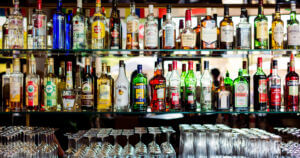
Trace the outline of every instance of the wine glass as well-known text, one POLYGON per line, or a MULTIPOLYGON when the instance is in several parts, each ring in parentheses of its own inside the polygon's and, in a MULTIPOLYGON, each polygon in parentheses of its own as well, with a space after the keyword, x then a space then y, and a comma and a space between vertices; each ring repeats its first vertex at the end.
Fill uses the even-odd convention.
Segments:
POLYGON ((123 149, 121 145, 119 143, 118 145, 117 137, 122 134, 122 130, 121 129, 119 130, 115 129, 111 131, 110 135, 112 135, 114 139, 114 145, 110 153, 110 156, 114 158, 121 158, 122 156, 122 151, 123 149))
POLYGON ((135 146, 135 153, 137 158, 144 158, 148 156, 147 146, 142 142, 142 134, 148 133, 147 132, 147 131, 145 127, 135 127, 135 134, 139 134, 139 141, 135 146))
POLYGON ((176 133, 175 132, 172 128, 173 127, 161 127, 161 131, 164 133, 166 133, 166 140, 167 138, 166 142, 162 143, 161 146, 162 152, 164 156, 164 158, 176 158, 176 152, 172 145, 171 145, 170 141, 170 137, 172 133, 176 133))
POLYGON ((126 136, 127 140, 127 143, 123 150, 123 157, 126 158, 135 158, 135 151, 134 147, 130 144, 129 137, 133 135, 134 135, 134 130, 132 129, 124 129, 122 135, 126 136))
POLYGON ((162 158, 162 153, 160 147, 156 142, 156 135, 161 133, 160 129, 157 127, 148 127, 148 132, 153 135, 153 141, 148 144, 148 148, 149 156, 151 158, 162 158))

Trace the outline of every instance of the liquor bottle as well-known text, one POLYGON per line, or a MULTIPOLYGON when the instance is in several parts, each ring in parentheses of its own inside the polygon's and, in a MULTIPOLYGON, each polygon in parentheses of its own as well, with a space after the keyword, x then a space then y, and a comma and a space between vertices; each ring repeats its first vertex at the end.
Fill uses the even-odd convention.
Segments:
POLYGON ((38 0, 37 3, 37 8, 32 16, 32 21, 33 27, 32 31, 33 39, 33 49, 46 49, 47 43, 47 18, 46 14, 42 11, 42 0, 38 0))
POLYGON ((255 38, 254 36, 255 41, 254 42, 254 48, 257 49, 268 49, 269 40, 268 31, 268 20, 266 16, 264 15, 263 8, 263 0, 259 0, 258 16, 254 19, 254 32, 255 38))
POLYGON ((64 89, 66 89, 66 82, 65 67, 65 62, 63 61, 60 62, 59 72, 57 86, 57 104, 60 106, 62 106, 63 102, 62 99, 62 94, 64 89))
POLYGON ((94 78, 91 73, 91 67, 90 58, 86 57, 85 60, 85 68, 84 73, 82 77, 81 94, 81 109, 84 111, 91 111, 93 110, 94 102, 94 88, 93 86, 94 82, 94 78))
POLYGON ((257 71, 254 75, 253 77, 254 95, 254 110, 257 111, 265 111, 267 108, 267 78, 265 74, 262 69, 262 59, 260 56, 258 59, 257 67, 257 71))
POLYGON ((7 19, 3 26, 3 49, 9 49, 9 45, 10 46, 9 44, 8 31, 8 21, 7 19))
POLYGON ((222 77, 220 77, 220 86, 217 91, 217 110, 220 111, 228 111, 230 110, 231 100, 231 91, 230 91, 225 87, 224 78, 222 77))
POLYGON ((181 37, 182 31, 184 27, 184 21, 181 19, 180 18, 179 25, 179 34, 177 35, 176 42, 176 49, 180 49, 181 47, 181 37))
POLYGON ((110 49, 122 49, 121 41, 122 41, 121 25, 120 16, 118 13, 117 6, 117 0, 113 0, 113 6, 110 19, 109 26, 109 35, 110 45, 110 49))
POLYGON ((224 84, 227 90, 230 90, 232 92, 233 81, 230 77, 230 75, 228 71, 227 69, 226 74, 224 81, 224 84))
POLYGON ((27 33, 28 31, 27 36, 27 49, 33 49, 33 25, 32 27, 31 22, 30 21, 28 25, 28 29, 27 33))
POLYGON ((232 21, 230 16, 229 15, 229 6, 227 5, 225 5, 224 10, 224 18, 220 23, 220 33, 221 35, 220 40, 221 38, 220 44, 220 48, 223 49, 233 49, 234 43, 234 34, 233 21, 232 21))
POLYGON ((75 93, 73 87, 73 83, 72 66, 72 62, 70 61, 67 62, 66 73, 66 77, 65 88, 62 92, 62 103, 63 111, 74 111, 76 110, 74 104, 75 106, 75 93))
POLYGON ((213 49, 217 48, 217 26, 216 22, 213 18, 212 15, 211 8, 207 8, 206 11, 206 16, 201 22, 201 43, 202 49, 213 49))
POLYGON ((68 50, 72 49, 73 45, 73 27, 72 23, 73 15, 72 10, 69 10, 67 14, 66 13, 65 29, 65 49, 68 50))
POLYGON ((248 21, 248 14, 246 8, 241 8, 240 22, 237 26, 236 39, 236 48, 239 49, 251 49, 252 42, 251 41, 251 25, 248 21))
POLYGON ((235 111, 248 111, 249 109, 249 101, 248 101, 250 93, 249 90, 249 86, 248 81, 242 76, 243 74, 243 72, 240 68, 239 72, 239 76, 234 80, 233 96, 234 98, 233 100, 234 104, 233 104, 235 111))
POLYGON ((40 84, 40 78, 38 74, 36 74, 36 62, 34 57, 32 56, 29 60, 29 70, 27 75, 26 76, 26 92, 25 90, 26 96, 25 100, 26 108, 27 110, 32 111, 37 111, 39 108, 39 102, 40 84))
POLYGON ((8 41, 9 49, 23 49, 24 47, 24 38, 23 17, 20 11, 19 4, 19 0, 14 0, 13 3, 14 4, 14 8, 12 13, 8 18, 8 41))
POLYGON ((10 75, 10 88, 9 93, 10 91, 10 96, 9 100, 10 110, 15 111, 21 111, 23 108, 23 75, 20 71, 20 60, 19 58, 15 58, 13 61, 13 71, 10 75))
POLYGON ((92 32, 92 44, 91 49, 104 49, 105 47, 106 29, 106 22, 105 15, 104 17, 101 13, 101 2, 100 0, 96 0, 96 10, 92 18, 92 22, 91 26, 92 32))
POLYGON ((22 26, 23 30, 23 49, 29 49, 27 48, 28 40, 27 41, 28 34, 28 23, 27 25, 28 22, 27 17, 23 17, 23 23, 22 21, 23 27, 22 26))
POLYGON ((111 91, 112 95, 111 93, 111 99, 113 105, 114 97, 114 89, 113 91, 114 85, 114 80, 111 74, 111 67, 110 66, 106 66, 107 70, 107 75, 110 81, 112 89, 111 91))
POLYGON ((197 25, 194 29, 194 30, 196 34, 196 45, 195 49, 201 49, 201 17, 197 17, 197 25))
POLYGON ((191 19, 191 10, 186 10, 185 21, 185 27, 182 32, 181 35, 181 49, 194 49, 196 44, 196 34, 192 28, 190 27, 192 26, 191 19))
POLYGON ((203 74, 201 78, 201 110, 204 111, 208 111, 212 110, 212 92, 213 94, 212 89, 213 88, 212 81, 213 81, 211 75, 209 71, 209 61, 204 61, 204 70, 203 74))
POLYGON ((112 96, 111 98, 112 92, 112 85, 111 81, 108 76, 107 73, 106 64, 104 63, 102 63, 102 72, 100 78, 97 79, 97 111, 111 111, 112 105, 112 96))
POLYGON ((177 69, 177 62, 178 61, 174 60, 172 62, 172 72, 170 76, 169 83, 169 98, 170 100, 168 101, 170 105, 170 111, 180 111, 181 107, 181 96, 180 92, 181 88, 181 79, 177 69))
POLYGON ((52 49, 53 47, 53 21, 51 18, 49 22, 47 22, 47 41, 46 39, 47 43, 47 49, 52 49))
POLYGON ((115 89, 114 87, 115 92, 114 103, 114 111, 121 112, 128 112, 129 110, 129 96, 130 84, 126 76, 125 69, 125 64, 123 60, 120 60, 119 63, 119 74, 116 80, 115 85, 115 89))
POLYGON ((169 111, 170 108, 169 103, 170 97, 169 99, 170 95, 169 97, 170 91, 169 93, 170 89, 170 84, 169 86, 170 81, 170 77, 172 73, 172 64, 168 64, 168 71, 165 76, 167 77, 165 77, 166 79, 166 111, 169 111))
POLYGON ((87 41, 86 35, 87 27, 85 24, 85 17, 83 13, 82 4, 82 0, 77 0, 77 8, 76 13, 73 18, 72 20, 73 30, 73 49, 86 49, 87 47, 87 41))
POLYGON ((187 73, 186 70, 186 64, 182 64, 182 72, 180 78, 181 81, 180 82, 181 86, 180 84, 180 96, 182 105, 185 105, 185 78, 187 73))
POLYGON ((279 4, 276 4, 275 15, 274 19, 272 23, 272 49, 283 49, 284 43, 284 24, 282 20, 281 21, 280 8, 279 4))
POLYGON ((138 65, 137 68, 137 73, 133 79, 132 82, 133 90, 132 88, 133 94, 132 111, 141 112, 146 112, 147 108, 147 79, 143 73, 142 72, 142 65, 138 65))
POLYGON ((158 47, 158 25, 154 17, 153 9, 153 5, 149 5, 149 14, 145 23, 144 34, 145 37, 144 41, 144 45, 145 49, 157 49, 158 47))
POLYGON ((6 64, 6 72, 7 73, 3 74, 2 79, 2 106, 3 110, 7 112, 8 111, 10 111, 9 101, 10 95, 10 73, 11 75, 10 70, 10 64, 8 61, 6 64))
POLYGON ((184 80, 185 88, 185 111, 196 111, 196 82, 196 77, 193 71, 193 61, 188 61, 188 72, 184 80))
POLYGON ((131 1, 130 6, 130 14, 127 18, 127 36, 126 45, 126 49, 139 49, 139 19, 135 12, 135 5, 134 1, 131 1))
POLYGON ((47 73, 45 77, 44 78, 44 105, 45 111, 56 111, 57 109, 57 101, 58 97, 57 90, 58 92, 57 83, 57 78, 54 73, 54 59, 52 58, 48 58, 48 64, 47 73))
POLYGON ((299 88, 298 90, 299 84, 299 76, 295 71, 295 63, 293 54, 291 54, 290 60, 290 64, 289 71, 285 78, 285 93, 284 93, 286 101, 285 108, 286 111, 298 111, 299 109, 299 88))
POLYGON ((57 0, 57 7, 56 11, 53 16, 53 49, 64 49, 65 47, 65 16, 63 12, 62 11, 62 0, 57 0))
POLYGON ((163 24, 163 49, 174 49, 176 45, 176 39, 175 41, 176 35, 176 31, 175 24, 172 20, 171 11, 171 5, 168 5, 167 8, 166 20, 163 24))
POLYGON ((300 27, 299 22, 296 17, 296 2, 297 1, 294 0, 290 1, 291 5, 291 7, 290 20, 288 21, 287 38, 288 48, 291 49, 299 49, 300 47, 300 40, 299 42, 300 36, 300 27))
POLYGON ((196 65, 196 82, 197 80, 196 87, 196 99, 197 111, 201 109, 201 76, 202 78, 201 71, 201 65, 202 64, 198 63, 196 65))
POLYGON ((277 60, 273 60, 272 65, 272 75, 270 76, 268 81, 269 81, 268 85, 270 85, 270 89, 269 94, 270 92, 269 99, 269 105, 270 111, 280 111, 281 103, 281 79, 277 72, 278 67, 277 60))
POLYGON ((78 65, 76 65, 75 80, 74 90, 75 96, 75 103, 76 107, 79 107, 81 104, 81 88, 82 90, 81 85, 82 78, 81 75, 82 77, 81 72, 82 72, 80 66, 78 65))

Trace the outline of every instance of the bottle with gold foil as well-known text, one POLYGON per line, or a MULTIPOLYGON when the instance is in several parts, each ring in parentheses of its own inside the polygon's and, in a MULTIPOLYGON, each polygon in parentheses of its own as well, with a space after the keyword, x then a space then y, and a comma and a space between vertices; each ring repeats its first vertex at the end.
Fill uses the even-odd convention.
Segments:
POLYGON ((94 82, 94 78, 92 74, 91 73, 91 65, 90 58, 86 57, 85 60, 85 68, 84 73, 82 77, 81 92, 81 110, 86 111, 91 111, 93 110, 94 102, 94 88, 93 84, 94 82))
POLYGON ((36 61, 34 57, 32 56, 29 60, 29 69, 28 73, 26 77, 26 82, 25 99, 26 109, 29 111, 35 111, 39 110, 39 98, 40 82, 40 78, 38 74, 36 74, 36 61))
POLYGON ((20 60, 19 58, 15 58, 13 61, 13 71, 11 75, 10 76, 10 97, 9 102, 11 112, 12 111, 21 111, 23 108, 23 75, 20 71, 20 60))
POLYGON ((92 18, 92 22, 91 26, 92 32, 92 44, 91 48, 94 49, 103 49, 105 48, 106 30, 106 22, 105 18, 101 13, 101 0, 96 0, 96 9, 95 13, 92 18))
POLYGON ((279 4, 276 4, 275 12, 275 16, 273 21, 272 24, 272 49, 283 49, 284 47, 284 24, 282 20, 281 21, 280 8, 279 4))
POLYGON ((97 111, 111 111, 112 105, 112 82, 106 72, 106 64, 104 63, 102 63, 102 72, 100 78, 97 79, 97 111))
POLYGON ((52 58, 48 58, 48 62, 47 73, 45 77, 44 78, 44 107, 45 111, 56 111, 57 107, 57 90, 58 92, 57 83, 57 78, 54 73, 54 59, 52 58))
POLYGON ((58 94, 57 99, 57 104, 61 106, 62 106, 63 102, 62 104, 62 92, 66 87, 66 83, 65 68, 65 63, 66 62, 62 61, 61 60, 59 70, 58 85, 57 83, 58 87, 57 94, 58 94))

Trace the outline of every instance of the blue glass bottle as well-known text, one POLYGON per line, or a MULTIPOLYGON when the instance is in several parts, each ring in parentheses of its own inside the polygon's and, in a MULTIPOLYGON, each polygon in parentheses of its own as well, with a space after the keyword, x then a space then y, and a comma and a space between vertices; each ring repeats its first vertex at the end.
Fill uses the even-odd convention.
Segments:
POLYGON ((58 0, 57 7, 57 9, 53 16, 53 49, 64 49, 65 47, 65 16, 63 12, 62 11, 62 0, 58 0))
POLYGON ((72 10, 69 10, 67 15, 66 16, 65 32, 65 49, 72 49, 73 47, 73 39, 72 41, 73 37, 72 38, 73 34, 72 21, 73 15, 72 10))

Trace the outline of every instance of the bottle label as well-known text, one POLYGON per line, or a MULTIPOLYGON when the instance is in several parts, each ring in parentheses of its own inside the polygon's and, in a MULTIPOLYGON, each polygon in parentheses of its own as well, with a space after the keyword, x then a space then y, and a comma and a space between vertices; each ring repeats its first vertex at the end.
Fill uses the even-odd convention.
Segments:
POLYGON ((87 81, 85 82, 83 82, 82 85, 82 91, 81 100, 82 98, 81 102, 82 106, 88 107, 92 107, 93 105, 93 99, 94 97, 92 93, 93 89, 92 88, 92 83, 91 83, 87 81))
POLYGON ((300 81, 295 80, 291 80, 287 82, 288 90, 288 94, 291 96, 298 96, 299 95, 298 86, 298 82, 300 81))
POLYGON ((293 24, 295 25, 288 26, 288 32, 287 30, 288 38, 288 45, 295 46, 296 46, 300 45, 300 29, 299 24, 293 24))
POLYGON ((210 21, 206 21, 206 26, 204 27, 202 27, 201 34, 201 39, 208 44, 211 44, 217 41, 217 31, 216 24, 214 20, 208 20, 210 21))
POLYGON ((99 97, 98 104, 103 105, 110 105, 111 101, 110 92, 110 86, 108 85, 100 85, 99 93, 99 97))
MULTIPOLYGON (((43 27, 43 26, 47 24, 43 22, 46 22, 46 19, 44 17, 46 16, 41 15, 37 15, 33 18, 35 18, 33 21, 33 26, 38 29, 43 27)), ((44 33, 43 35, 45 35, 44 33)))
POLYGON ((145 104, 146 100, 145 95, 146 91, 146 87, 144 83, 136 83, 138 84, 134 85, 134 89, 136 94, 135 95, 135 104, 145 104))
POLYGON ((281 106, 281 89, 280 85, 276 85, 278 86, 271 86, 270 91, 271 95, 269 96, 271 97, 270 100, 271 106, 281 106))
POLYGON ((153 25, 146 27, 145 30, 145 47, 158 47, 158 28, 153 25))
POLYGON ((202 103, 206 105, 211 105, 212 97, 212 87, 202 87, 202 97, 203 95, 202 99, 202 103))
POLYGON ((237 43, 239 47, 244 48, 251 48, 251 28, 244 28, 240 27, 242 28, 238 28, 238 32, 237 39, 238 37, 241 39, 238 39, 237 43))
POLYGON ((165 29, 165 40, 164 38, 165 46, 168 47, 174 47, 175 45, 175 38, 174 33, 175 35, 174 28, 173 26, 166 26, 165 29))
POLYGON ((119 42, 120 44, 120 30, 119 32, 120 28, 120 25, 116 23, 115 22, 113 28, 110 32, 111 36, 111 48, 114 49, 119 49, 120 46, 119 42))
POLYGON ((56 84, 52 81, 47 81, 46 84, 45 88, 46 98, 46 106, 51 106, 49 107, 56 105, 57 105, 57 89, 56 84))
POLYGON ((266 79, 260 79, 258 84, 259 84, 258 88, 259 96, 259 103, 266 103, 267 101, 267 83, 266 79))
POLYGON ((154 89, 156 92, 156 96, 157 94, 156 98, 159 99, 163 99, 161 100, 165 99, 165 91, 166 85, 164 84, 157 84, 157 86, 156 84, 154 89))
POLYGON ((92 38, 95 39, 103 39, 105 36, 105 24, 99 21, 95 21, 97 22, 93 22, 92 25, 92 38))
POLYGON ((187 47, 194 48, 196 43, 196 34, 194 33, 183 33, 181 34, 181 38, 182 42, 181 40, 182 47, 187 47))
POLYGON ((38 104, 38 86, 35 82, 31 81, 28 81, 26 85, 26 106, 37 106, 38 104))
POLYGON ((230 92, 228 91, 221 91, 219 94, 219 105, 218 105, 220 109, 229 109, 230 103, 230 92))
POLYGON ((171 97, 171 103, 174 105, 179 104, 179 94, 180 90, 179 87, 174 87, 173 85, 170 89, 171 97))
POLYGON ((79 46, 81 48, 85 48, 85 37, 86 39, 85 31, 84 22, 82 22, 77 20, 73 22, 73 45, 75 46, 79 46))
POLYGON ((121 105, 128 105, 129 103, 129 102, 128 95, 129 97, 128 91, 128 87, 124 85, 117 85, 116 88, 116 106, 121 105))
POLYGON ((67 98, 63 98, 63 105, 65 109, 69 109, 73 107, 75 102, 75 99, 67 98))
POLYGON ((274 29, 274 34, 273 32, 274 37, 274 41, 280 46, 283 44, 284 36, 284 29, 283 24, 279 23, 277 23, 274 29))
POLYGON ((195 100, 195 94, 194 96, 195 88, 192 84, 192 86, 189 86, 186 91, 187 99, 187 103, 190 104, 194 104, 195 100))
POLYGON ((132 21, 128 21, 127 24, 127 33, 138 33, 138 30, 139 26, 138 21, 134 20, 132 21))
POLYGON ((67 71, 66 74, 66 88, 68 89, 72 89, 73 87, 72 73, 72 71, 67 71))
POLYGON ((235 107, 239 108, 240 107, 247 107, 248 103, 248 84, 242 82, 235 84, 235 107))
POLYGON ((11 78, 12 82, 10 84, 10 101, 13 102, 20 102, 21 100, 21 84, 18 78, 11 78))
POLYGON ((225 25, 227 26, 222 26, 221 29, 221 42, 233 42, 234 30, 233 26, 229 25, 225 25))
POLYGON ((256 38, 259 39, 263 40, 268 39, 268 25, 267 21, 260 21, 262 22, 257 22, 256 38))

